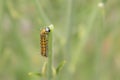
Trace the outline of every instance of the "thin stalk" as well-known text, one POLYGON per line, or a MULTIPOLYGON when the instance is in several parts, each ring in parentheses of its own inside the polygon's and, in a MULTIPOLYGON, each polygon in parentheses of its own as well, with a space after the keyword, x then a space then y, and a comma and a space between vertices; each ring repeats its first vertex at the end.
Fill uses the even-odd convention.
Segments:
POLYGON ((53 57, 53 35, 52 37, 53 33, 53 29, 52 31, 53 27, 53 25, 50 25, 49 27, 51 31, 50 32, 48 36, 48 64, 47 68, 48 72, 47 70, 47 76, 48 80, 52 80, 52 71, 53 57))
POLYGON ((3 26, 2 25, 3 21, 2 18, 3 20, 4 8, 4 0, 0 0, 0 56, 3 52, 5 44, 4 46, 4 42, 5 43, 4 37, 3 33, 4 34, 3 26))
POLYGON ((2 21, 4 10, 4 0, 0 0, 0 33, 2 30, 2 21))
POLYGON ((40 2, 38 1, 40 0, 33 0, 33 1, 35 4, 36 8, 38 11, 39 15, 41 15, 40 18, 41 16, 43 20, 46 24, 50 24, 51 23, 48 17, 45 13, 41 6, 40 2))
POLYGON ((106 25, 105 24, 105 7, 103 2, 100 2, 98 5, 99 8, 97 9, 101 11, 98 12, 100 12, 99 16, 101 17, 100 20, 100 26, 96 28, 96 33, 97 31, 96 36, 96 48, 95 61, 94 59, 95 63, 94 62, 95 66, 94 70, 95 68, 95 74, 94 72, 95 75, 94 80, 97 80, 95 79, 100 80, 102 76, 103 75, 104 75, 103 71, 104 73, 106 69, 104 64, 106 64, 105 61, 101 63, 102 58, 102 54, 100 53, 103 53, 102 49, 103 45, 103 41, 105 37, 104 38, 105 34, 106 33, 104 33, 106 25), (99 67, 100 66, 102 67, 99 67))
MULTIPOLYGON (((69 42, 70 44, 70 39, 72 27, 71 22, 72 24, 72 7, 73 3, 72 5, 72 0, 68 0, 67 11, 67 19, 66 23, 68 24, 66 24, 67 30, 67 36, 66 34, 67 38, 66 42, 67 41, 65 48, 66 46, 66 50, 69 51, 70 46, 69 48, 70 45, 69 42)), ((69 53, 70 52, 68 52, 68 53, 69 53)))
POLYGON ((78 46, 76 46, 76 51, 75 49, 76 53, 80 53, 77 55, 73 55, 71 59, 71 64, 68 66, 71 66, 72 69, 75 69, 75 67, 73 66, 77 65, 77 64, 79 61, 80 58, 81 60, 84 55, 83 53, 84 53, 83 49, 85 45, 87 40, 88 40, 91 30, 92 32, 94 22, 98 13, 98 9, 95 4, 93 7, 93 9, 90 14, 90 17, 87 22, 89 22, 87 24, 87 28, 85 36, 84 36, 78 46))

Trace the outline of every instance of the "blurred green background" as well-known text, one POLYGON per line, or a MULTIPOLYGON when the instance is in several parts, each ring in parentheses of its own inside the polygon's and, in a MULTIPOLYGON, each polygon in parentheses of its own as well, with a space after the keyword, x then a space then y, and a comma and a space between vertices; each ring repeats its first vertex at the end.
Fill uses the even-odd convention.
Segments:
POLYGON ((53 39, 54 44, 53 46, 54 53, 54 57, 53 59, 55 68, 62 61, 66 60, 66 63, 57 79, 58 80, 120 80, 120 0, 0 0, 0 80, 44 80, 39 77, 33 76, 28 76, 28 72, 41 72, 41 70, 45 60, 40 54, 40 28, 53 24, 55 28, 53 33, 54 41, 53 39))

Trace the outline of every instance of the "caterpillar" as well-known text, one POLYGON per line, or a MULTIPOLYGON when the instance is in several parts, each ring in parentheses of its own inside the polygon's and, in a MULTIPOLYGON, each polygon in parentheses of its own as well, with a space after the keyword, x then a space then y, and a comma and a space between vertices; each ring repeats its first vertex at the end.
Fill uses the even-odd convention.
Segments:
POLYGON ((44 27, 46 28, 42 28, 40 31, 40 39, 41 51, 41 55, 47 57, 49 55, 47 54, 48 48, 48 33, 50 32, 50 28, 48 27, 44 27))

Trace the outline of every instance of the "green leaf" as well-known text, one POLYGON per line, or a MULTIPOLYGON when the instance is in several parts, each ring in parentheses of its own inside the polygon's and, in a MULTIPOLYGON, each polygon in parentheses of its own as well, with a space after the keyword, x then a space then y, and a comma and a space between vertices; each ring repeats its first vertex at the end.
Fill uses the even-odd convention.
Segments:
POLYGON ((42 73, 37 73, 29 72, 28 75, 31 76, 35 76, 42 77, 43 76, 42 73))
POLYGON ((56 69, 56 74, 60 74, 59 73, 62 69, 64 66, 66 62, 67 61, 62 61, 56 69))

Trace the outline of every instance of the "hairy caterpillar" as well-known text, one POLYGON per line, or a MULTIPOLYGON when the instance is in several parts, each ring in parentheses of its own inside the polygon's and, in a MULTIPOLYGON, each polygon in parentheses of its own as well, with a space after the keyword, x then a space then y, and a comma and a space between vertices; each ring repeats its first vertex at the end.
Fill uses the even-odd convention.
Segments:
POLYGON ((47 57, 49 55, 47 54, 48 48, 48 33, 50 32, 50 28, 48 27, 46 27, 40 30, 40 39, 41 51, 41 55, 47 57))

